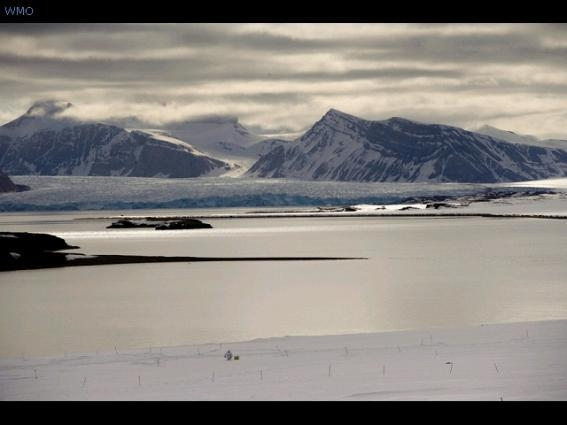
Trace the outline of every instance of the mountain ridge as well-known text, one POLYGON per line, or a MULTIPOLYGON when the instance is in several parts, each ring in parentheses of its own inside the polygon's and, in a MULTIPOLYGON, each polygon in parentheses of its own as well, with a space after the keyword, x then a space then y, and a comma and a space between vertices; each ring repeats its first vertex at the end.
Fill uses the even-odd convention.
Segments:
POLYGON ((537 146, 567 150, 567 140, 557 139, 541 139, 531 135, 526 135, 507 130, 503 130, 489 125, 484 125, 471 131, 486 135, 512 143, 516 143, 537 146))
POLYGON ((492 183, 562 177, 567 175, 567 141, 542 141, 532 136, 525 136, 487 126, 481 128, 486 134, 448 125, 425 123, 397 116, 382 120, 368 120, 331 108, 305 132, 293 141, 276 138, 263 139, 247 130, 236 117, 225 116, 197 118, 154 129, 128 129, 114 124, 74 118, 67 112, 74 106, 69 101, 36 101, 24 114, 0 127, 0 167, 12 175, 32 174, 45 175, 95 175, 174 178, 210 176, 235 176, 373 182, 453 182, 492 183))
POLYGON ((536 146, 514 144, 453 126, 421 123, 396 116, 383 121, 372 121, 357 117, 332 108, 306 132, 291 145, 278 147, 260 158, 246 173, 250 177, 319 180, 396 182, 456 182, 489 183, 528 180, 541 178, 560 177, 567 175, 567 151, 536 146))
POLYGON ((66 117, 61 114, 73 105, 69 102, 42 101, 34 103, 25 114, 0 127, 0 167, 12 175, 32 174, 47 175, 73 175, 153 177, 164 177, 177 178, 207 176, 224 173, 234 167, 226 162, 206 155, 186 142, 164 135, 154 134, 138 130, 127 130, 115 125, 66 117))

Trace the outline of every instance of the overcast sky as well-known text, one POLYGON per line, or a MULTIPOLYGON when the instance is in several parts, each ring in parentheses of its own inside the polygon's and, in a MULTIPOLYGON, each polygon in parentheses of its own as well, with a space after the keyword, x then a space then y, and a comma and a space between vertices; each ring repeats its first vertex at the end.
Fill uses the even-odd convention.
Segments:
POLYGON ((74 115, 102 120, 132 116, 156 125, 206 115, 236 115, 245 126, 262 133, 303 131, 332 107, 367 119, 384 119, 394 116, 471 128, 484 124, 541 137, 567 137, 567 24, 292 24, 55 24, 0 24, 0 122, 6 122, 20 115, 37 99, 60 99, 72 102, 74 115))

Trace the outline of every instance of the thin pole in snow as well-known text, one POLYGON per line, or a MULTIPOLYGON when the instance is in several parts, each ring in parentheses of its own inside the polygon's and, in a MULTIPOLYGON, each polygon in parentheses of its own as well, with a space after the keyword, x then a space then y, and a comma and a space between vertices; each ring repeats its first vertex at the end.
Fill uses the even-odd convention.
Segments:
POLYGON ((386 367, 384 364, 382 367, 382 375, 385 376, 386 371, 386 367))
POLYGON ((529 336, 528 329, 525 330, 526 335, 526 339, 529 339, 529 336))
POLYGON ((494 367, 497 373, 499 373, 499 370, 496 363, 494 363, 494 367))
POLYGON ((263 372, 264 371, 260 370, 260 380, 263 380, 263 372))
POLYGON ((157 363, 157 367, 161 366, 160 365, 160 359, 158 358, 156 359, 157 363))
POLYGON ((141 385, 141 377, 139 374, 138 379, 138 383, 140 387, 141 385))
POLYGON ((38 379, 37 373, 37 369, 34 369, 34 379, 38 379))
POLYGON ((82 387, 83 385, 83 389, 86 385, 86 381, 87 381, 86 375, 83 380, 82 387))
POLYGON ((331 371, 332 365, 329 365, 328 370, 328 376, 330 377, 331 375, 331 371))
POLYGON ((397 348, 398 352, 402 353, 401 352, 401 350, 398 344, 397 348))
POLYGON ((452 374, 453 366, 454 366, 453 363, 451 363, 450 374, 452 374))
POLYGON ((120 354, 119 353, 117 349, 116 345, 114 346, 116 354, 120 354))

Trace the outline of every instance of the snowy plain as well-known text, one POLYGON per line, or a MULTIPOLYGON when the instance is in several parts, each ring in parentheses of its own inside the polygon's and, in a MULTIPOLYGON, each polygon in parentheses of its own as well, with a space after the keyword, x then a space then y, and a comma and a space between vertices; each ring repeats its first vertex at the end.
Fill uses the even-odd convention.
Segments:
POLYGON ((511 324, 485 324, 467 328, 329 336, 269 338, 237 343, 210 344, 170 347, 149 347, 139 350, 86 353, 47 358, 0 359, 0 400, 345 400, 476 400, 499 401, 526 400, 567 400, 567 321, 543 321, 511 324), (240 360, 225 361, 222 354, 229 348, 240 360))

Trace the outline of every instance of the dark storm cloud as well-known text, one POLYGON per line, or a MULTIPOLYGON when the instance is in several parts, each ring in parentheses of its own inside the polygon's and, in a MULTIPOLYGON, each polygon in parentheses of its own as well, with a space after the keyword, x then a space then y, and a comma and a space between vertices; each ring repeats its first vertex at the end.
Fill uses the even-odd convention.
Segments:
POLYGON ((5 103, 0 108, 0 117, 6 121, 15 110, 22 110, 38 97, 63 97, 78 105, 86 105, 84 112, 108 119, 112 114, 157 121, 203 114, 238 115, 255 127, 299 129, 309 125, 332 106, 370 119, 398 115, 412 117, 433 116, 441 122, 465 126, 479 119, 520 131, 528 125, 521 118, 538 111, 547 116, 546 123, 530 132, 551 133, 562 131, 557 110, 567 109, 567 24, 325 24, 0 24, 0 93, 5 103))

